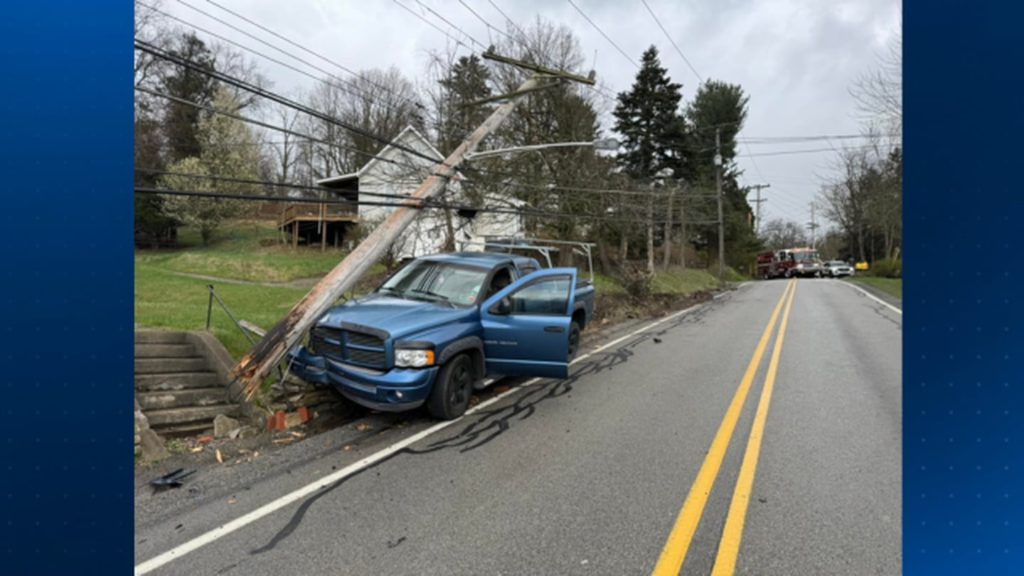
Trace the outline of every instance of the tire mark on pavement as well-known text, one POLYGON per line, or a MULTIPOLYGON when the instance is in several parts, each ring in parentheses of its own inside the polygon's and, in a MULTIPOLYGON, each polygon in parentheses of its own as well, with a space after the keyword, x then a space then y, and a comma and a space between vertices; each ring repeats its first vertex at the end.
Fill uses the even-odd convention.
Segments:
POLYGON ((548 381, 538 386, 524 387, 524 391, 512 404, 479 412, 473 416, 480 416, 450 436, 433 442, 421 449, 406 447, 374 463, 328 485, 303 501, 285 526, 275 534, 267 544, 251 550, 249 555, 258 555, 272 550, 291 535, 301 524, 307 512, 318 500, 349 481, 402 455, 414 456, 429 454, 447 449, 460 448, 459 453, 466 453, 487 445, 510 429, 510 420, 524 421, 536 413, 536 406, 543 402, 565 396, 574 390, 573 385, 585 376, 612 370, 624 364, 635 354, 634 349, 685 324, 702 324, 708 313, 720 306, 722 299, 705 303, 702 307, 663 325, 656 330, 648 330, 636 335, 633 339, 611 350, 593 353, 596 359, 589 359, 566 380, 548 381))

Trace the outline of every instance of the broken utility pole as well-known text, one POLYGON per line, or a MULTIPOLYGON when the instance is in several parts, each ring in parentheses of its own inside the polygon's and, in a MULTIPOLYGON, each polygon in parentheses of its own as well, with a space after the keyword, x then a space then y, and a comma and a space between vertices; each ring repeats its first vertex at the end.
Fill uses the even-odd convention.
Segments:
MULTIPOLYGON (((352 289, 361 276, 382 257, 390 246, 412 222, 417 212, 425 205, 425 201, 439 195, 463 159, 478 146, 482 139, 495 130, 511 113, 520 94, 533 91, 542 86, 541 80, 547 76, 594 84, 591 79, 545 69, 529 78, 475 130, 428 176, 408 199, 401 202, 377 228, 299 301, 285 317, 269 330, 266 334, 240 361, 234 369, 234 376, 242 381, 249 398, 255 393, 263 379, 326 311, 347 291, 352 289)), ((534 65, 523 63, 506 58, 497 58, 488 51, 484 57, 534 70, 534 65)))

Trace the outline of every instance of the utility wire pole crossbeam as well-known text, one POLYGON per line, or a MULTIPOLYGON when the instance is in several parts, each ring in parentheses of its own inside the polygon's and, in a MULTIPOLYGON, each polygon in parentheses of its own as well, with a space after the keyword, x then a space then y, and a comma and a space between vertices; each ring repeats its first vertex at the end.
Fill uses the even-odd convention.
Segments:
POLYGON ((755 235, 759 235, 761 219, 761 204, 767 201, 767 198, 761 198, 761 190, 770 187, 770 184, 757 184, 746 187, 749 190, 756 190, 755 209, 755 218, 754 227, 755 235))
MULTIPOLYGON (((264 337, 243 357, 233 370, 233 375, 243 382, 247 396, 253 396, 263 380, 323 314, 346 292, 352 289, 360 278, 382 257, 390 246, 412 222, 418 212, 428 201, 441 193, 449 179, 467 155, 474 151, 483 139, 497 128, 511 113, 518 101, 510 100, 496 108, 488 118, 466 138, 452 154, 437 166, 431 175, 424 180, 414 193, 391 212, 382 224, 378 227, 298 302, 287 315, 268 331, 264 337)), ((523 83, 516 92, 530 91, 538 86, 540 79, 535 75, 523 83)), ((504 58, 503 62, 519 65, 516 61, 504 58)), ((577 79, 571 75, 564 75, 568 78, 577 79)))

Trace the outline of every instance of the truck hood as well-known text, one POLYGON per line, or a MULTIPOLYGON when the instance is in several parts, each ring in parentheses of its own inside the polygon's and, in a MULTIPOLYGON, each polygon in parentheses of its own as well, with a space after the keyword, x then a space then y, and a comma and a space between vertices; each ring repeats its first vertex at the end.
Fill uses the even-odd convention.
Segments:
POLYGON ((330 309, 317 324, 322 326, 339 327, 345 322, 386 331, 395 339, 470 317, 476 312, 475 308, 453 308, 446 305, 414 300, 401 299, 383 295, 375 294, 353 300, 335 308, 330 309))

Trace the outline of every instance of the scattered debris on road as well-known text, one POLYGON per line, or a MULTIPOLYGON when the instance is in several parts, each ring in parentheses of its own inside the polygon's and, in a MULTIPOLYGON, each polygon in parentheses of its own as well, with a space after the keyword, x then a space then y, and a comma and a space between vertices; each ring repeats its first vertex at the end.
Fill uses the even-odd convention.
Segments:
POLYGON ((156 489, 175 488, 182 486, 184 479, 193 474, 195 470, 186 471, 183 467, 153 480, 149 483, 156 489))

